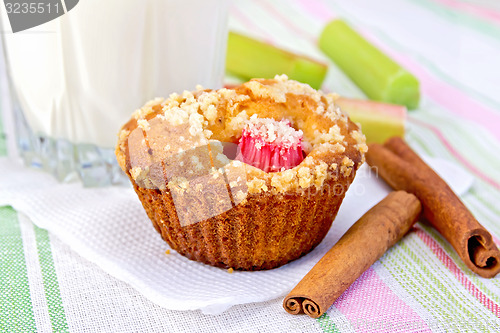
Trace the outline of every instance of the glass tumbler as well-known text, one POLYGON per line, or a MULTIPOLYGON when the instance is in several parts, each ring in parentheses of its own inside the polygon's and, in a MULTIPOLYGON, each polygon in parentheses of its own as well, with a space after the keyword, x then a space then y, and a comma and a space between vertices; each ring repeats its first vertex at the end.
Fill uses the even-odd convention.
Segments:
POLYGON ((81 0, 69 11, 53 20, 29 29, 13 33, 5 7, 1 8, 2 41, 13 109, 17 147, 20 155, 27 165, 45 170, 63 182, 79 177, 85 186, 103 186, 128 182, 116 161, 114 149, 120 127, 129 119, 133 111, 155 97, 167 97, 171 93, 194 89, 199 84, 207 88, 221 88, 224 72, 229 0, 81 0))

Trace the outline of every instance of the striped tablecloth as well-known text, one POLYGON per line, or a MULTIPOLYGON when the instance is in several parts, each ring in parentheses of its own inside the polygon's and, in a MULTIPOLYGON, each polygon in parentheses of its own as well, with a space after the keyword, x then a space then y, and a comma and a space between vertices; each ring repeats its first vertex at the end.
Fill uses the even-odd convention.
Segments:
MULTIPOLYGON (((152 332, 209 332, 213 331, 268 332, 500 332, 500 278, 482 279, 466 268, 449 244, 434 230, 421 224, 387 253, 355 282, 320 319, 315 320, 305 316, 292 316, 283 311, 280 299, 262 303, 235 306, 219 316, 206 316, 197 311, 182 312, 166 310, 152 303, 126 284, 106 274, 98 267, 82 258, 65 244, 9 207, 1 207, 0 212, 0 332, 152 332)), ((500 70, 500 6, 496 1, 448 0, 353 0, 349 1, 317 0, 238 0, 233 3, 229 24, 232 29, 329 63, 330 71, 322 89, 353 97, 364 96, 317 48, 316 41, 324 24, 333 17, 342 17, 367 38, 416 75, 420 80, 423 97, 420 108, 409 113, 407 139, 416 151, 432 156, 438 156, 458 164, 475 177, 474 186, 461 198, 479 220, 493 235, 496 243, 500 244, 500 70)), ((0 132, 0 155, 7 155, 5 134, 0 132)))

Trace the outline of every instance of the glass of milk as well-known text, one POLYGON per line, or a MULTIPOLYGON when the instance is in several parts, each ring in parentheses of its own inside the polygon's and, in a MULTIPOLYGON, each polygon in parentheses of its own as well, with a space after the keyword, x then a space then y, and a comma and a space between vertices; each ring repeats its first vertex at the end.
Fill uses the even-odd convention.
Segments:
POLYGON ((86 186, 100 186, 122 183, 125 179, 116 162, 114 151, 119 129, 130 117, 133 111, 155 97, 166 97, 173 92, 192 90, 199 84, 206 88, 220 88, 224 73, 227 31, 228 0, 82 0, 66 14, 34 28, 12 33, 5 7, 1 6, 2 39, 6 62, 14 115, 18 152, 28 165, 43 169, 53 174, 61 181, 68 181, 78 176, 86 186))

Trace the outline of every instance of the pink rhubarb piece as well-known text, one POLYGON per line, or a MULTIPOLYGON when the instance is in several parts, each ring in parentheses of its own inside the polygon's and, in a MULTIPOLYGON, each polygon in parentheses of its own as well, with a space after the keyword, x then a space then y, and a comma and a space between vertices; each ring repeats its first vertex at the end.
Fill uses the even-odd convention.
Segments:
POLYGON ((254 114, 244 128, 242 136, 239 142, 239 153, 237 159, 243 162, 261 169, 266 172, 272 172, 283 171, 295 167, 303 160, 302 143, 303 134, 301 130, 295 130, 287 119, 279 121, 268 118, 258 118, 254 114))

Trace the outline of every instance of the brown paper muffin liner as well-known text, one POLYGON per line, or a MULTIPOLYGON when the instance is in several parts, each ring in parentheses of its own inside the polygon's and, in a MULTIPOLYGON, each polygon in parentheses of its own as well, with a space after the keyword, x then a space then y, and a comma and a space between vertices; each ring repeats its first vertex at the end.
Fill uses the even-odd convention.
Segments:
POLYGON ((314 186, 295 193, 277 193, 263 192, 256 194, 249 194, 244 200, 227 211, 196 223, 183 225, 179 219, 173 197, 169 189, 150 189, 139 186, 133 181, 134 188, 155 228, 171 248, 190 259, 219 267, 243 270, 257 270, 270 269, 283 265, 308 253, 320 243, 327 233, 339 209, 346 192, 355 175, 355 169, 348 177, 342 176, 338 179, 328 178, 319 190, 314 186))

